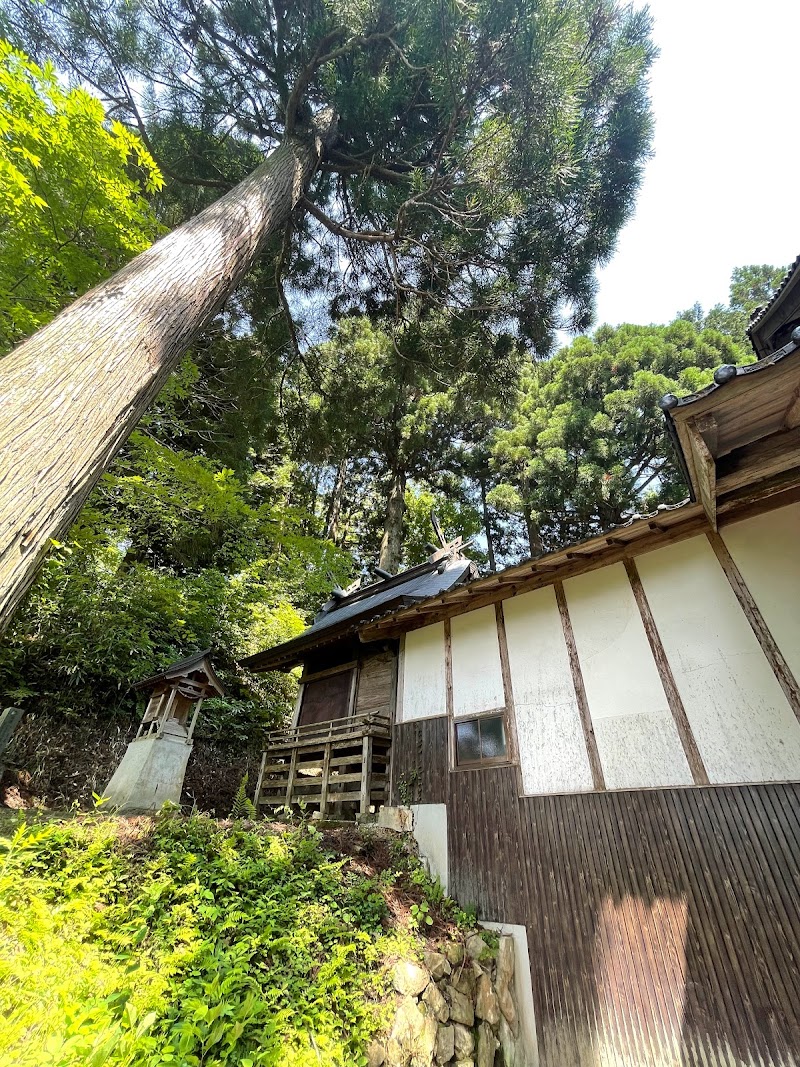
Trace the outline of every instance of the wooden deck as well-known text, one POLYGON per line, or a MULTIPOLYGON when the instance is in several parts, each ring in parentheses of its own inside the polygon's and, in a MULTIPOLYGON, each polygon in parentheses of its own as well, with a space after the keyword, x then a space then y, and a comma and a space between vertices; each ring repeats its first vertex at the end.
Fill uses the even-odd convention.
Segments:
POLYGON ((365 714, 270 733, 267 738, 267 748, 263 756, 256 792, 256 807, 279 808, 301 805, 325 815, 332 812, 343 814, 348 807, 363 815, 387 801, 391 736, 389 720, 385 715, 365 714))

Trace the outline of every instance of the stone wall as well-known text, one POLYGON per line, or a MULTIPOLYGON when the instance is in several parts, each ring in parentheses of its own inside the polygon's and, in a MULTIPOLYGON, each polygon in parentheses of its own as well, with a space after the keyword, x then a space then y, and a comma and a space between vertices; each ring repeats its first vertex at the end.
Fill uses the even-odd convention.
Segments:
POLYGON ((449 1064, 456 1067, 526 1067, 528 1062, 522 1040, 514 981, 514 944, 512 935, 500 935, 496 951, 479 932, 471 932, 463 942, 449 942, 440 946, 441 951, 425 951, 423 965, 406 960, 397 963, 392 974, 397 1006, 389 1032, 370 1045, 368 1067, 430 1067, 449 1064))

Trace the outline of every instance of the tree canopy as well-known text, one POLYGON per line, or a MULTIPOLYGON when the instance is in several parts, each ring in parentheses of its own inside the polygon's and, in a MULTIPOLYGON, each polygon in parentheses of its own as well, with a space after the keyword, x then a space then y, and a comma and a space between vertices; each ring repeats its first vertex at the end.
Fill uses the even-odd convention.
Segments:
POLYGON ((713 370, 721 364, 753 361, 754 357, 724 334, 680 319, 668 326, 642 326, 600 327, 592 337, 582 337, 547 361, 532 363, 523 374, 518 399, 508 427, 497 430, 492 459, 499 481, 489 494, 489 501, 502 511, 523 517, 530 553, 536 555, 582 539, 621 522, 626 513, 680 500, 687 492, 667 437, 664 419, 657 402, 667 392, 683 396, 710 383, 713 370))
POLYGON ((404 0, 331 4, 321 0, 254 5, 218 0, 200 5, 193 0, 65 0, 42 6, 19 0, 2 0, 7 20, 28 49, 53 58, 75 77, 94 86, 114 115, 139 132, 169 178, 210 189, 226 188, 240 178, 248 144, 267 153, 321 109, 330 106, 338 118, 338 140, 326 152, 286 240, 278 252, 280 273, 300 285, 326 291, 334 310, 344 306, 366 311, 388 299, 399 313, 421 301, 444 303, 504 328, 512 326, 544 349, 564 308, 576 328, 589 325, 595 263, 608 256, 631 206, 651 137, 646 75, 654 55, 648 13, 606 0, 565 4, 552 0, 482 0, 469 4, 404 0), (314 261, 299 262, 308 243, 314 246, 314 261))

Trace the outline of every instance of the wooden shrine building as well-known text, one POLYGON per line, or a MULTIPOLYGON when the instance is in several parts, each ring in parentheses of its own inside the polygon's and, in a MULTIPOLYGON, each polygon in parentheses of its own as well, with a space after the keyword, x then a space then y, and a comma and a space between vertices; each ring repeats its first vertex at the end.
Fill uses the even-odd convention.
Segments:
POLYGON ((300 803, 323 814, 356 810, 364 815, 388 800, 389 754, 397 680, 397 641, 393 639, 363 643, 357 634, 366 621, 454 588, 478 574, 474 564, 463 557, 460 538, 448 545, 442 536, 427 562, 394 576, 380 571, 380 581, 364 586, 357 582, 347 591, 337 588, 309 628, 297 638, 244 660, 244 665, 256 671, 292 668, 302 663, 303 669, 292 727, 270 733, 259 777, 255 804, 276 808, 300 803))
MULTIPOLYGON (((521 931, 530 973, 530 1063, 545 1067, 759 1067, 800 1065, 800 260, 750 328, 758 362, 719 369, 709 387, 690 397, 665 397, 662 406, 692 493, 688 502, 644 515, 583 542, 477 579, 461 555, 343 597, 300 638, 250 661, 268 670, 303 661, 306 674, 290 745, 303 729, 343 729, 360 715, 380 714, 389 758, 389 803, 411 805, 432 865, 461 906, 474 905, 481 919, 521 931)), ((361 800, 380 801, 382 784, 361 800)))

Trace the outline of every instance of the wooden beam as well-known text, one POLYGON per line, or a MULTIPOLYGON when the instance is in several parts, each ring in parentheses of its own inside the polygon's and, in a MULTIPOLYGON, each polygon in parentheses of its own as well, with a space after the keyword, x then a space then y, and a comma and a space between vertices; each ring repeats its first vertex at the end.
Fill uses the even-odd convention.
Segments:
POLYGON ((297 758, 297 748, 292 751, 288 774, 288 781, 286 790, 284 803, 287 808, 290 807, 292 800, 292 796, 297 758))
POLYGON ((692 454, 694 471, 696 478, 696 488, 699 498, 712 529, 717 531, 716 482, 716 462, 699 428, 700 419, 687 422, 686 430, 692 454))
MULTIPOLYGON (((709 524, 700 503, 687 505, 664 514, 658 530, 650 530, 645 520, 640 520, 625 529, 625 539, 601 535, 586 544, 595 544, 595 552, 584 553, 582 559, 566 561, 563 555, 548 557, 545 563, 538 561, 534 571, 526 564, 509 569, 500 585, 493 584, 487 589, 482 579, 473 584, 473 600, 454 603, 445 596, 424 604, 427 614, 417 608, 397 611, 364 626, 360 636, 365 641, 395 638, 406 632, 530 591, 554 584, 557 579, 562 580, 631 558, 706 532, 709 524)), ((726 478, 720 477, 718 486, 717 515, 719 525, 728 524, 800 501, 800 470, 782 470, 758 484, 731 485, 726 478)))
POLYGON ((592 721, 575 639, 564 590, 563 583, 559 581, 553 585, 560 613, 562 626, 568 653, 573 682, 592 775, 594 789, 600 791, 605 790, 604 777, 592 721))
POLYGON ((716 419, 712 413, 697 416, 693 421, 693 425, 704 441, 712 457, 716 458, 718 454, 719 440, 719 434, 718 425, 716 419))
POLYGON ((446 617, 443 621, 444 629, 445 663, 446 705, 448 743, 447 764, 449 770, 455 766, 454 724, 454 706, 451 623, 450 618, 446 617))
POLYGON ((305 684, 314 681, 329 677, 357 667, 359 661, 353 660, 346 663, 338 665, 329 669, 311 673, 303 673, 300 680, 301 684, 305 684))
POLYGON ((721 537, 716 532, 708 532, 707 537, 773 672, 783 690, 788 702, 796 717, 800 720, 800 687, 777 644, 740 571, 721 537))
POLYGON ((783 428, 788 429, 792 429, 800 425, 800 386, 793 393, 783 419, 783 428))
POLYGON ((254 792, 254 806, 258 808, 267 757, 267 750, 265 749, 262 756, 259 772, 254 792))
POLYGON ((518 793, 521 797, 524 793, 519 756, 519 748, 516 724, 516 712, 503 606, 499 601, 495 606, 496 624, 505 704, 506 718, 509 735, 507 739, 507 756, 510 762, 516 763, 516 773, 518 793))
POLYGON ((735 450, 721 459, 718 475, 718 489, 721 494, 739 489, 758 481, 766 480, 784 473, 800 466, 800 425, 775 433, 754 443, 735 450))
POLYGON ((695 785, 709 785, 709 779, 688 720, 687 714, 658 631, 634 559, 626 559, 624 564, 658 671, 679 736, 695 785))
POLYGON ((372 738, 369 736, 365 736, 362 743, 361 789, 359 806, 361 815, 368 814, 370 805, 372 761, 372 738))
POLYGON ((331 755, 331 744, 329 741, 325 746, 323 758, 320 803, 320 815, 324 816, 327 812, 329 783, 331 755))

